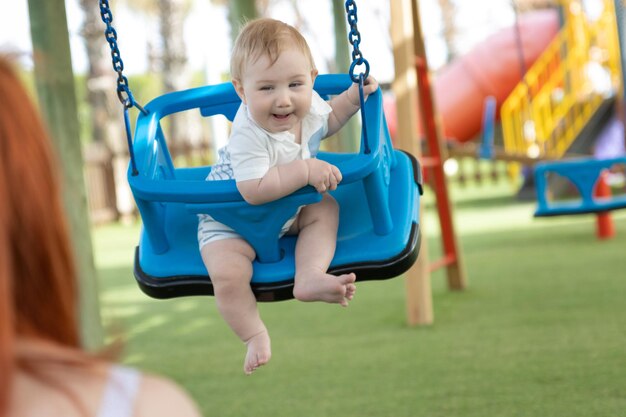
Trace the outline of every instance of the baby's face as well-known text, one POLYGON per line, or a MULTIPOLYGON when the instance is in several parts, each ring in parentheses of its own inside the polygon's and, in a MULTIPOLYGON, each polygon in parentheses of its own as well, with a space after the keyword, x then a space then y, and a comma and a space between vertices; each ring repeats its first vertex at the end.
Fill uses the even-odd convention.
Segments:
POLYGON ((317 74, 304 54, 295 48, 290 48, 280 53, 277 61, 270 66, 269 56, 263 55, 256 62, 247 64, 241 82, 234 81, 235 88, 244 102, 248 107, 249 111, 255 122, 268 131, 274 133, 288 131, 295 133, 302 119, 308 114, 311 104, 313 82, 317 74))

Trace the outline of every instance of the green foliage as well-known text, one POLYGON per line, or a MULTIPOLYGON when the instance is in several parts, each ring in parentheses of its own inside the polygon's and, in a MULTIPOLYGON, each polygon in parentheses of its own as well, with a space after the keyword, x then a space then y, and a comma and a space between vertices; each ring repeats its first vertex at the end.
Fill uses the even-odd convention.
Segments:
MULTIPOLYGON (((151 73, 128 76, 128 82, 135 99, 140 105, 144 105, 163 93, 161 77, 159 74, 151 73)), ((75 81, 80 127, 81 143, 85 144, 92 142, 91 133, 91 124, 90 108, 87 97, 87 84, 85 75, 75 75, 75 81)), ((201 86, 205 84, 203 71, 197 71, 192 74, 189 88, 194 87, 201 86)), ((116 100, 114 111, 119 111, 119 118, 123 119, 123 108, 116 100)), ((134 123, 137 116, 132 114, 137 110, 131 110, 131 123, 134 131, 134 123)), ((112 94, 116 91, 116 84, 110 86, 112 94)))
MULTIPOLYGON (((131 263, 139 227, 108 226, 95 231, 105 319, 110 330, 121 325, 128 341, 126 363, 173 377, 190 391, 207 416, 390 416, 469 417, 500 416, 619 416, 626 410, 626 376, 624 291, 626 212, 614 213, 618 236, 613 240, 599 243, 594 236, 594 216, 533 220, 533 203, 515 203, 505 183, 497 188, 477 187, 452 190, 469 279, 467 291, 449 292, 441 269, 432 275, 435 325, 423 328, 408 328, 405 323, 403 278, 359 284, 356 298, 346 310, 333 305, 299 303, 294 301, 261 305, 261 312, 273 338, 273 360, 250 378, 241 373, 244 348, 219 317, 213 298, 192 297, 165 301, 153 300, 142 294, 132 280, 131 263)), ((433 201, 426 207, 425 225, 432 259, 437 257, 440 245, 433 201)))
MULTIPOLYGON (((156 74, 149 73, 149 74, 132 75, 128 76, 128 82, 132 93, 135 99, 139 104, 144 105, 154 98, 161 94, 162 89, 160 77, 156 74)), ((87 83, 85 74, 75 75, 75 83, 80 131, 81 142, 83 145, 92 141, 91 132, 91 112, 87 95, 87 83)), ((114 105, 118 106, 113 111, 119 111, 119 117, 123 121, 123 109, 122 104, 116 101, 114 105)), ((114 82, 110 87, 112 94, 115 93, 117 87, 114 82)), ((131 115, 131 121, 134 130, 134 121, 136 116, 131 115)))
POLYGON ((152 73, 145 74, 133 75, 128 76, 128 82, 134 97, 140 104, 147 104, 148 102, 162 93, 162 85, 161 78, 158 74, 152 73))

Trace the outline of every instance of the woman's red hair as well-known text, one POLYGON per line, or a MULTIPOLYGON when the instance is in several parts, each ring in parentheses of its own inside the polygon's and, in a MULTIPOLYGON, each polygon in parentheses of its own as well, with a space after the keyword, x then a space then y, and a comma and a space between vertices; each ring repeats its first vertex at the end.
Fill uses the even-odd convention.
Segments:
POLYGON ((58 175, 48 135, 36 108, 16 73, 6 58, 0 57, 0 416, 7 411, 12 378, 17 370, 32 368, 26 359, 17 359, 16 343, 22 339, 36 339, 71 348, 78 348, 80 344, 77 321, 77 297, 75 265, 62 205, 58 175))

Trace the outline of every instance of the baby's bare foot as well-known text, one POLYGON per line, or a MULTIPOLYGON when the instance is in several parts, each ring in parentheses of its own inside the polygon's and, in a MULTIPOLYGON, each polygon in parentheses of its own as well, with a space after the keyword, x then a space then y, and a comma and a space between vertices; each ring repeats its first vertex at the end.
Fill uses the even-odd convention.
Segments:
POLYGON ((247 352, 244 363, 244 371, 246 375, 250 375, 259 367, 269 362, 271 355, 270 339, 267 330, 263 330, 263 331, 253 336, 245 342, 247 348, 247 352))
POLYGON ((301 301, 323 301, 329 303, 336 303, 346 307, 348 303, 354 296, 356 288, 354 283, 357 276, 353 273, 335 276, 316 270, 311 270, 299 274, 296 278, 293 294, 295 298, 301 301))

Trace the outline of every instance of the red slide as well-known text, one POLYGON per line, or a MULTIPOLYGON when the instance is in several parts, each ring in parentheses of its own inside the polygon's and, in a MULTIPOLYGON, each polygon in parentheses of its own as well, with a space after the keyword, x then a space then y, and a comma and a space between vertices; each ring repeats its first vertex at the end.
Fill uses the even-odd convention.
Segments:
MULTIPOLYGON (((480 132, 484 99, 490 95, 496 98, 498 112, 501 105, 521 79, 520 53, 518 49, 515 26, 501 30, 487 38, 469 52, 450 63, 436 74, 433 85, 436 105, 442 119, 445 138, 464 142, 472 139, 480 132)), ((559 29, 558 13, 554 10, 544 10, 525 13, 519 17, 519 23, 525 67, 527 70, 542 53, 557 33, 559 29)), ((393 98, 387 97, 385 101, 385 111, 392 138, 396 132, 395 103, 393 98)))

